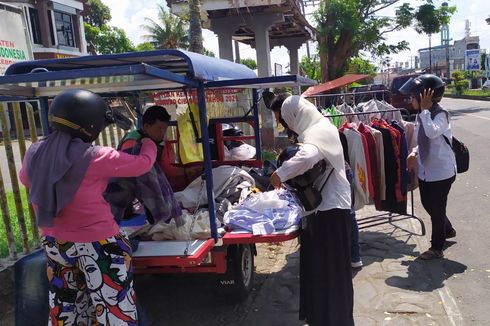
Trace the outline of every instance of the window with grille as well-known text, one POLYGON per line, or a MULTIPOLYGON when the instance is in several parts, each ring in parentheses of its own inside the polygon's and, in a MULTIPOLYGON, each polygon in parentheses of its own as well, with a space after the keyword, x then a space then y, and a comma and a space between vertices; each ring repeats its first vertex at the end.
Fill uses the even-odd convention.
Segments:
POLYGON ((56 31, 58 40, 58 44, 64 46, 75 47, 74 35, 73 24, 73 20, 71 15, 69 14, 57 11, 54 11, 55 19, 56 31))
POLYGON ((33 43, 38 44, 42 44, 41 32, 39 18, 38 10, 34 8, 29 7, 28 10, 30 25, 30 30, 33 42, 33 43))

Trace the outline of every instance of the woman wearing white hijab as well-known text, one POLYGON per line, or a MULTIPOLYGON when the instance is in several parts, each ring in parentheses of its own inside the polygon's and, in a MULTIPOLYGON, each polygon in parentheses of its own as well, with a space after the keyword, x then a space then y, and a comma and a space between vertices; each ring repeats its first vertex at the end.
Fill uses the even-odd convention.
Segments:
POLYGON ((304 98, 287 94, 278 94, 269 107, 274 113, 278 122, 298 135, 298 141, 304 144, 295 156, 283 163, 271 177, 271 184, 276 188, 280 188, 283 182, 303 174, 321 160, 325 160, 327 164, 326 173, 316 182, 317 189, 321 189, 322 200, 316 210, 305 213, 305 221, 301 237, 300 262, 300 320, 304 320, 310 325, 333 325, 337 326, 354 325, 353 316, 353 293, 350 252, 351 240, 351 220, 349 214, 351 203, 351 192, 349 183, 346 177, 343 152, 338 132, 328 119, 318 112, 315 106, 304 98))

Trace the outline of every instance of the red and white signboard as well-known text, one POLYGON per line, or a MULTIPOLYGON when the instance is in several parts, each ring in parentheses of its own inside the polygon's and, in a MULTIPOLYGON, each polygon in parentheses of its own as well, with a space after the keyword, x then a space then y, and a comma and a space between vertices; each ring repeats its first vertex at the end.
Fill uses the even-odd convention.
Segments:
POLYGON ((33 57, 24 17, 21 9, 16 7, 6 5, 2 3, 0 6, 0 75, 3 75, 8 66, 18 61, 33 60, 33 57))

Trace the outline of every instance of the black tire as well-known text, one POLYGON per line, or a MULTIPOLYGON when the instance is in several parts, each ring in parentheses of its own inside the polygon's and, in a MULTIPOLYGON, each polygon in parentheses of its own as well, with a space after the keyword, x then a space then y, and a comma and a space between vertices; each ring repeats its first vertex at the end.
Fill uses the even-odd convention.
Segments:
POLYGON ((232 245, 227 248, 227 272, 220 278, 219 283, 220 287, 226 295, 235 301, 244 301, 248 296, 252 289, 255 276, 254 258, 255 250, 254 246, 250 244, 246 244, 242 245, 232 245))

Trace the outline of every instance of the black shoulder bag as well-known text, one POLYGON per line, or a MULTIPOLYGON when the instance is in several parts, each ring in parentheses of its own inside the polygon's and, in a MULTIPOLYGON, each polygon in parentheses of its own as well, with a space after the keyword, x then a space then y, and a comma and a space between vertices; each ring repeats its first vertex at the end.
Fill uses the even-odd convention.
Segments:
POLYGON ((453 135, 452 140, 452 145, 451 143, 447 137, 443 135, 444 138, 447 144, 450 146, 454 153, 456 159, 457 173, 462 173, 466 172, 469 168, 469 159, 470 161, 469 151, 466 145, 455 137, 453 135))

